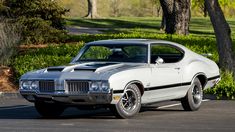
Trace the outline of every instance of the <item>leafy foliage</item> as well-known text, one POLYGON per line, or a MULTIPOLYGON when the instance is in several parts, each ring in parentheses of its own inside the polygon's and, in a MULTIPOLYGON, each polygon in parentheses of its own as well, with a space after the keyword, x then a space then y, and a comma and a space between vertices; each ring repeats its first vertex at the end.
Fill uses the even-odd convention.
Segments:
POLYGON ((218 85, 217 84, 215 88, 206 90, 206 92, 210 94, 214 94, 217 95, 218 100, 219 99, 226 98, 231 99, 235 99, 235 84, 233 76, 233 73, 231 73, 227 71, 221 71, 221 80, 218 85))
MULTIPOLYGON (((235 12, 235 0, 219 0, 219 2, 221 6, 225 16, 228 17, 233 17, 235 12)), ((195 16, 202 16, 202 15, 204 11, 204 1, 206 0, 192 0, 192 14, 195 16)))
POLYGON ((67 64, 71 61, 72 57, 75 57, 80 49, 83 45, 83 42, 79 43, 76 43, 71 45, 65 44, 55 45, 51 45, 45 48, 43 48, 31 49, 24 52, 20 55, 15 57, 12 61, 12 64, 16 73, 16 77, 17 79, 22 75, 28 71, 30 71, 47 67, 52 66, 63 65, 67 64))
POLYGON ((8 9, 6 14, 2 14, 6 16, 4 17, 10 18, 17 23, 18 23, 22 26, 21 31, 23 35, 23 39, 25 43, 39 43, 52 42, 56 42, 61 40, 61 36, 65 36, 67 32, 63 31, 64 27, 63 25, 64 23, 63 15, 69 11, 61 7, 57 2, 50 0, 7 0, 2 4, 8 9))

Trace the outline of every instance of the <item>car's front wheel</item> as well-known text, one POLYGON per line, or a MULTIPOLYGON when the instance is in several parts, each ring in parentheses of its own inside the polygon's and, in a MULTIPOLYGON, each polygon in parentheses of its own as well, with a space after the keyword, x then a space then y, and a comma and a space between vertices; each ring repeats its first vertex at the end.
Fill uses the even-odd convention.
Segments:
POLYGON ((35 105, 35 107, 37 111, 42 117, 47 118, 55 118, 59 116, 64 112, 65 108, 66 107, 56 104, 41 102, 38 101, 34 103, 35 105))
POLYGON ((111 109, 114 113, 117 118, 130 118, 139 113, 139 111, 141 107, 141 94, 139 89, 137 85, 135 84, 131 84, 129 85, 128 85, 123 94, 123 95, 117 104, 111 106, 111 109))
POLYGON ((199 109, 201 105, 202 101, 203 93, 202 86, 200 80, 197 78, 195 78, 192 84, 187 93, 186 97, 181 100, 181 103, 184 109, 184 110, 189 111, 195 111, 199 109))

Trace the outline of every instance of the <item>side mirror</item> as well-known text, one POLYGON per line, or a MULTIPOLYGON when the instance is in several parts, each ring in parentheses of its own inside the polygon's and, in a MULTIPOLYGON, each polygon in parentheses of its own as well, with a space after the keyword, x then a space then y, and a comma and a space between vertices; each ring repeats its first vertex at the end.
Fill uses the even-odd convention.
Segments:
POLYGON ((155 62, 156 65, 163 64, 164 62, 164 60, 160 57, 158 57, 155 62))

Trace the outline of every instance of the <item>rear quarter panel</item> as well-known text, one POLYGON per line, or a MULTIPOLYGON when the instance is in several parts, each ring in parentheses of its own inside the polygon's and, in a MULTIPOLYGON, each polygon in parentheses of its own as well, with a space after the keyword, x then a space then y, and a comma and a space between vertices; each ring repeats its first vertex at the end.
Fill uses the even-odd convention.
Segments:
POLYGON ((216 76, 220 75, 219 74, 219 69, 216 63, 213 61, 209 59, 195 53, 192 52, 185 55, 188 57, 186 58, 183 64, 183 82, 192 82, 193 79, 198 75, 204 75, 208 78, 216 76))

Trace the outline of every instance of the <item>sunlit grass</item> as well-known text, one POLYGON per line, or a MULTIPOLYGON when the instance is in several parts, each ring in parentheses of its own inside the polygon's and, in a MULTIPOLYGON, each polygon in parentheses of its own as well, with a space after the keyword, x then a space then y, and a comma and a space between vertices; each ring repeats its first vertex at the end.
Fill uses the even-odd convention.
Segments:
MULTIPOLYGON (((93 19, 73 18, 68 18, 67 21, 67 25, 69 25, 81 27, 88 27, 95 28, 93 27, 100 28, 108 28, 102 32, 106 33, 131 33, 135 32, 152 33, 156 33, 160 34, 164 33, 164 32, 160 30, 161 18, 153 17, 119 17, 117 18, 111 18, 93 19)), ((213 27, 209 18, 200 18, 194 17, 191 19, 190 26, 190 34, 192 35, 206 37, 215 37, 213 27)), ((235 38, 235 18, 231 18, 227 20, 231 28, 232 33, 232 37, 235 38)))

